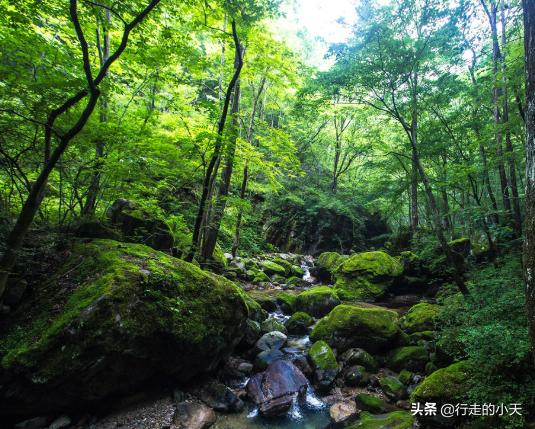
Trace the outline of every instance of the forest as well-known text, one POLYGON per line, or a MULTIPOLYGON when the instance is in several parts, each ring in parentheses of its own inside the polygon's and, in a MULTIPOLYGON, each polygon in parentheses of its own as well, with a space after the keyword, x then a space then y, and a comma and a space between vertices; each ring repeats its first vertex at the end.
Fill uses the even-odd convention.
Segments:
POLYGON ((263 429, 432 429, 535 428, 535 0, 181 0, 0 0, 0 428, 35 429, 263 429))

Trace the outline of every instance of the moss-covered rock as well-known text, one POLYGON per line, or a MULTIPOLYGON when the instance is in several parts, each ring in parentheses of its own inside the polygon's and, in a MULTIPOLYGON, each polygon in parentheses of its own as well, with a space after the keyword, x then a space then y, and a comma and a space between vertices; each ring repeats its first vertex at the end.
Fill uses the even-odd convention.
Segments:
POLYGON ((412 429, 414 422, 414 418, 410 412, 402 411, 396 411, 388 414, 375 416, 366 412, 361 413, 359 422, 356 423, 348 427, 348 429, 412 429))
POLYGON ((307 333, 310 326, 314 324, 314 319, 309 314, 302 312, 296 312, 286 321, 285 325, 288 333, 293 334, 302 335, 307 333))
POLYGON ((384 376, 379 377, 379 384, 381 388, 387 397, 393 400, 398 400, 404 398, 406 395, 406 391, 405 387, 401 381, 397 378, 393 376, 388 376, 384 375, 384 376))
POLYGON ((80 404, 89 405, 120 391, 127 390, 163 374, 184 383, 202 372, 212 370, 242 337, 249 307, 243 292, 229 280, 201 270, 196 266, 139 244, 127 244, 109 240, 96 240, 89 243, 76 245, 60 271, 34 292, 13 316, 0 341, 1 384, 0 389, 0 414, 39 413, 59 407, 65 411, 80 404))
POLYGON ((435 329, 435 321, 439 311, 440 307, 439 305, 422 302, 413 306, 409 310, 400 320, 400 324, 402 329, 409 333, 412 333, 426 331, 431 331, 435 329))
POLYGON ((309 357, 314 369, 314 377, 316 385, 321 389, 326 389, 332 384, 338 373, 339 369, 334 353, 327 343, 323 341, 318 341, 313 344, 308 353, 309 357))
POLYGON ((471 241, 469 238, 465 237, 461 237, 453 240, 448 243, 452 250, 456 253, 464 257, 468 257, 470 253, 471 249, 471 241))
POLYGON ((260 262, 260 266, 263 271, 268 275, 270 276, 276 274, 283 276, 287 273, 284 267, 272 261, 266 260, 260 262))
POLYGON ((375 372, 378 368, 378 364, 375 358, 370 354, 361 348, 353 348, 348 350, 341 356, 341 360, 348 366, 355 365, 360 365, 364 367, 369 371, 375 372))
POLYGON ((444 368, 439 369, 428 376, 417 386, 411 396, 412 402, 421 402, 452 403, 457 400, 465 399, 466 394, 470 387, 470 374, 473 368, 469 361, 461 361, 444 368))
POLYGON ((295 309, 298 311, 302 311, 314 316, 315 317, 322 317, 329 313, 333 308, 340 304, 340 300, 334 290, 327 286, 318 286, 301 293, 296 297, 295 304, 295 309))
POLYGON ((407 370, 408 369, 404 369, 400 371, 398 378, 403 384, 407 386, 411 384, 413 379, 414 375, 412 372, 407 370))
POLYGON ((341 263, 348 256, 344 256, 336 252, 324 252, 320 254, 317 260, 313 271, 315 276, 322 281, 331 282, 333 278, 333 274, 341 263))
POLYGON ((262 333, 266 333, 276 331, 281 332, 285 334, 287 333, 287 330, 284 324, 280 321, 275 318, 271 317, 262 322, 260 326, 261 326, 261 331, 262 333))
POLYGON ((313 341, 323 340, 340 351, 344 351, 353 347, 361 347, 373 352, 383 349, 395 341, 399 333, 397 315, 394 311, 370 305, 352 305, 342 304, 333 309, 330 313, 316 324, 311 333, 311 337, 313 341))
POLYGON ((429 360, 429 355, 426 349, 421 346, 408 346, 395 349, 391 352, 387 360, 387 366, 391 369, 398 371, 405 369, 419 372, 423 372, 427 363, 429 360))
POLYGON ((356 396, 355 400, 357 405, 359 409, 370 412, 374 414, 381 414, 386 413, 393 410, 392 406, 388 404, 380 398, 371 394, 361 393, 356 396))
POLYGON ((286 314, 291 314, 294 312, 296 297, 298 296, 294 293, 286 292, 282 292, 277 295, 277 301, 280 306, 282 311, 286 314))
POLYGON ((268 275, 262 271, 258 270, 259 271, 256 271, 252 280, 253 283, 259 283, 270 282, 270 279, 268 275))
POLYGON ((374 251, 355 254, 345 259, 338 267, 335 272, 335 288, 341 299, 348 300, 373 300, 383 296, 394 280, 402 274, 403 268, 400 262, 386 253, 381 251, 374 251))

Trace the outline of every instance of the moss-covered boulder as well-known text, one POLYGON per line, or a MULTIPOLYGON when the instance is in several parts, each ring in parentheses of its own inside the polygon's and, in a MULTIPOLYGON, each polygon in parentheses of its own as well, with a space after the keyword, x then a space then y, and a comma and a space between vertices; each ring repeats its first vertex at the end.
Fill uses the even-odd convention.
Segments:
POLYGON ((355 400, 357 405, 359 409, 370 412, 374 414, 381 414, 386 413, 393 410, 394 407, 387 403, 383 400, 377 396, 365 393, 361 393, 356 396, 355 400))
POLYGON ((310 326, 314 324, 314 319, 309 314, 302 312, 296 312, 287 320, 285 324, 287 331, 291 334, 302 335, 307 333, 310 326))
POLYGON ((309 350, 308 354, 314 370, 314 380, 316 385, 321 389, 326 389, 330 387, 337 375, 339 371, 338 365, 334 353, 327 343, 323 341, 316 341, 309 350))
POLYGON ((96 240, 89 243, 75 245, 60 271, 34 292, 11 318, 0 340, 0 414, 37 414, 57 409, 64 412, 82 405, 89 406, 114 394, 134 388, 159 377, 172 378, 179 383, 189 381, 200 373, 214 369, 242 337, 249 308, 243 292, 229 280, 201 270, 196 266, 140 244, 127 244, 109 240, 96 240))
POLYGON ((356 423, 348 427, 348 429, 412 429, 414 422, 414 418, 410 412, 404 411, 396 411, 387 414, 375 416, 366 412, 361 413, 359 422, 356 423))
POLYGON ((370 305, 352 305, 342 304, 333 309, 329 314, 318 322, 313 329, 310 336, 313 341, 323 340, 341 352, 353 347, 365 348, 371 352, 379 351, 391 345, 397 338, 399 333, 397 312, 370 305))
POLYGON ((260 262, 260 267, 266 274, 270 276, 276 274, 278 274, 282 276, 285 276, 286 272, 285 268, 282 266, 272 261, 266 260, 260 262))
POLYGON ((297 295, 295 302, 295 310, 305 312, 315 317, 322 317, 329 313, 335 307, 340 304, 340 300, 334 290, 327 286, 318 286, 297 295))
POLYGON ((344 256, 336 252, 324 252, 319 255, 316 264, 313 270, 313 274, 321 281, 331 282, 333 278, 333 274, 341 263, 348 256, 344 256))
POLYGON ((406 395, 406 391, 405 387, 401 381, 397 377, 384 375, 379 378, 379 384, 386 396, 392 400, 398 400, 403 399, 406 395))
POLYGON ((342 300, 374 300, 383 296, 389 287, 393 284, 394 280, 402 274, 403 268, 399 261, 386 253, 381 251, 375 251, 355 254, 345 259, 338 267, 335 272, 335 289, 342 300))
POLYGON ((395 349, 391 352, 387 360, 387 367, 399 372, 404 369, 410 370, 411 371, 424 372, 425 367, 429 360, 429 355, 426 349, 422 346, 408 346, 395 349))
POLYGON ((284 314, 292 314, 295 310, 295 303, 297 295, 295 293, 287 292, 282 292, 277 295, 277 302, 284 314))
POLYGON ((444 368, 439 369, 428 376, 417 386, 411 396, 411 401, 418 402, 454 403, 454 401, 463 399, 470 388, 470 374, 473 369, 473 365, 468 361, 461 361, 444 368))
POLYGON ((281 332, 285 334, 287 333, 287 330, 283 322, 273 317, 270 317, 262 322, 260 325, 261 327, 261 333, 266 333, 276 331, 281 332))
POLYGON ((401 328, 408 333, 412 334, 413 333, 425 331, 431 331, 435 329, 435 321, 439 311, 440 307, 439 305, 422 302, 413 306, 409 310, 400 320, 401 328))
POLYGON ((369 371, 374 372, 378 369, 378 364, 375 358, 370 354, 361 348, 353 348, 348 350, 341 356, 341 360, 343 361, 346 366, 356 365, 360 365, 364 367, 369 371))

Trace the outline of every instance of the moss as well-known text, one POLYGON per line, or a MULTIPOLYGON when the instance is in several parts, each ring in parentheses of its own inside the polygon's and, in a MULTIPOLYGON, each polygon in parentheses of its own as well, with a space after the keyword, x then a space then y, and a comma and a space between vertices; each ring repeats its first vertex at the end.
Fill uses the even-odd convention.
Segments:
POLYGON ((405 369, 403 369, 399 374, 399 379, 404 385, 408 385, 410 384, 412 380, 414 375, 412 372, 405 369))
POLYGON ((196 357, 204 348, 207 354, 217 355, 238 335, 248 313, 248 305, 244 302, 243 293, 235 284, 224 278, 204 272, 195 266, 143 245, 122 243, 111 240, 95 240, 90 243, 76 245, 59 273, 47 284, 42 286, 14 318, 1 342, 1 364, 4 369, 24 368, 40 379, 54 378, 71 369, 88 364, 82 357, 93 347, 104 349, 109 353, 128 353, 129 343, 159 335, 171 341, 178 341, 196 357))
POLYGON ((284 272, 279 274, 290 275, 291 275, 292 271, 292 263, 282 258, 278 257, 277 257, 272 260, 272 262, 284 268, 284 272))
POLYGON ((355 400, 357 405, 361 410, 370 412, 376 414, 386 413, 393 408, 387 404, 380 398, 371 394, 361 393, 356 396, 355 400))
POLYGON ((422 331, 420 332, 416 332, 409 335, 408 336, 408 342, 411 344, 416 344, 422 341, 432 341, 434 340, 436 336, 436 332, 434 331, 422 331))
POLYGON ((381 348, 387 344, 398 335, 397 314, 393 311, 374 306, 363 306, 342 304, 333 309, 328 315, 320 320, 315 326, 311 334, 312 341, 323 340, 332 345, 339 343, 335 346, 345 349, 352 347, 365 347, 371 351, 381 348))
POLYGON ((383 391, 389 398, 396 399, 400 399, 405 391, 405 387, 398 378, 391 376, 384 376, 379 378, 379 383, 383 391))
POLYGON ((403 347, 393 350, 387 360, 387 366, 396 371, 400 371, 403 369, 407 369, 417 371, 423 371, 427 362, 429 361, 429 355, 425 348, 421 346, 406 346, 408 347, 403 347))
POLYGON ((258 283, 269 282, 270 280, 269 276, 265 273, 262 271, 257 271, 252 281, 254 283, 258 283))
POLYGON ((280 265, 276 263, 271 261, 265 260, 260 263, 260 266, 266 274, 270 275, 274 274, 278 274, 284 276, 286 272, 285 268, 280 265))
POLYGON ((287 286, 295 287, 300 285, 302 281, 302 279, 296 276, 290 276, 292 277, 288 278, 286 282, 287 286))
POLYGON ((423 302, 413 306, 409 310, 400 320, 401 326, 406 332, 411 333, 434 330, 435 326, 435 321, 441 306, 435 304, 423 303, 423 302))
POLYGON ((277 295, 277 302, 281 305, 281 309, 286 313, 293 313, 296 299, 296 294, 295 294, 288 292, 282 292, 277 295))
POLYGON ((322 341, 316 341, 309 350, 308 354, 313 363, 315 367, 322 370, 337 369, 338 366, 335 355, 330 347, 326 342, 322 341))
POLYGON ((306 333, 309 327, 314 323, 314 319, 308 314, 303 312, 295 312, 288 320, 285 325, 289 333, 302 334, 306 333))
POLYGON ((305 312, 317 317, 321 317, 325 315, 340 303, 340 300, 334 290, 327 286, 318 286, 303 292, 296 296, 295 305, 296 310, 305 312))
POLYGON ((378 364, 375 358, 370 354, 363 349, 359 348, 354 348, 349 350, 342 356, 342 360, 344 361, 346 366, 357 365, 362 365, 366 370, 374 372, 378 369, 378 364))
POLYGON ((297 265, 292 265, 291 270, 291 274, 300 278, 302 278, 305 272, 303 268, 297 265))
POLYGON ((332 273, 334 272, 345 258, 345 257, 336 252, 324 252, 319 255, 317 262, 317 267, 322 268, 332 273))
POLYGON ((348 429, 411 429, 414 424, 414 418, 410 412, 402 411, 396 411, 385 415, 375 416, 366 412, 361 413, 360 417, 360 421, 348 427, 348 429))
POLYGON ((473 369, 472 364, 468 361, 461 361, 444 368, 439 369, 428 376, 417 386, 411 396, 412 402, 441 402, 441 403, 465 399, 464 397, 470 387, 470 373, 473 369))
POLYGON ((280 321, 275 318, 271 317, 263 321, 260 326, 261 326, 261 333, 266 333, 276 331, 281 332, 285 334, 287 333, 287 330, 284 324, 280 321))
POLYGON ((335 272, 335 288, 341 299, 348 300, 366 300, 375 299, 381 297, 391 285, 394 279, 402 274, 403 268, 400 262, 386 253, 381 251, 375 251, 371 252, 365 252, 356 254, 344 259, 335 272))
POLYGON ((344 274, 356 274, 365 273, 374 278, 385 276, 392 277, 396 277, 402 274, 403 268, 397 259, 381 251, 373 251, 371 252, 364 252, 355 254, 344 260, 337 270, 337 272, 344 274))

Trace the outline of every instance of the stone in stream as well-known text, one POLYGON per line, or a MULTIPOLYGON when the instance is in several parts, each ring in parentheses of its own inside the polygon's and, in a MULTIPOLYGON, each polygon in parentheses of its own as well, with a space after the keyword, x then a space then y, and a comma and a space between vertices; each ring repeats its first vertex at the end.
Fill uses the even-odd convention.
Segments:
POLYGON ((258 406, 260 414, 267 416, 271 416, 282 415, 288 411, 297 395, 301 395, 306 391, 308 384, 307 380, 298 368, 289 361, 279 360, 268 366, 266 370, 251 377, 246 386, 247 393, 251 400, 258 406))
POLYGON ((329 388, 338 374, 339 370, 335 355, 329 345, 323 341, 318 341, 312 345, 308 353, 310 359, 314 368, 314 379, 315 383, 319 389, 325 390, 329 388))
POLYGON ((332 422, 332 424, 328 427, 335 429, 344 427, 354 421, 358 418, 359 411, 354 401, 348 400, 337 402, 331 406, 329 412, 332 422))
POLYGON ((370 412, 374 414, 381 414, 386 413, 392 411, 395 407, 387 403, 377 396, 365 393, 361 393, 356 396, 355 401, 359 409, 370 412))
POLYGON ((370 377, 366 370, 363 366, 359 365, 356 365, 345 368, 343 374, 344 381, 346 385, 351 387, 358 386, 364 387, 370 383, 370 377))
POLYGON ((276 349, 281 349, 284 344, 286 343, 287 339, 286 335, 278 331, 275 331, 264 334, 256 343, 256 348, 261 351, 276 349))
POLYGON ((373 372, 377 371, 378 367, 378 363, 374 357, 363 349, 361 348, 352 348, 343 353, 341 357, 341 361, 346 365, 359 365, 363 366, 367 370, 373 372))
POLYGON ((304 312, 315 317, 322 317, 327 314, 341 302, 337 294, 331 287, 325 286, 318 286, 298 294, 295 300, 294 308, 298 311, 304 312))
POLYGON ((407 393, 404 385, 396 377, 392 376, 385 375, 379 377, 378 381, 381 388, 386 396, 390 399, 396 401, 407 397, 407 393))
POLYGON ((290 334, 303 335, 307 333, 310 326, 314 324, 314 319, 308 314, 304 312, 296 312, 286 321, 285 325, 287 330, 290 334))
POLYGON ((259 353, 256 357, 254 363, 254 368, 258 370, 264 370, 272 363, 283 358, 284 356, 283 352, 278 349, 268 349, 270 350, 265 350, 259 353))
POLYGON ((286 335, 287 331, 287 330, 283 322, 282 322, 278 320, 274 317, 269 317, 269 318, 265 320, 260 324, 262 334, 263 333, 267 333, 276 331, 281 332, 286 335))
POLYGON ((217 417, 215 413, 211 408, 200 402, 181 402, 176 404, 176 410, 173 421, 177 428, 178 429, 209 429, 216 421, 217 417))

